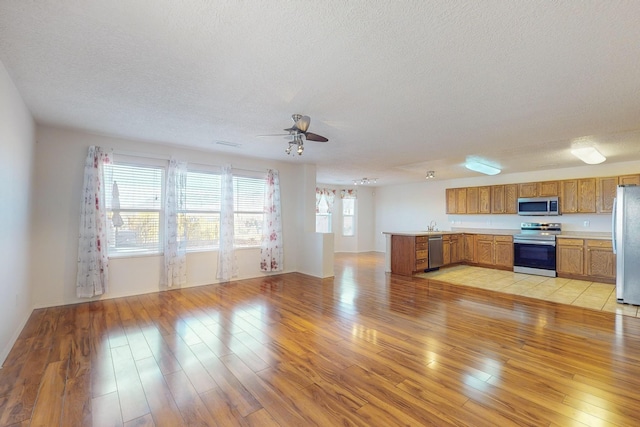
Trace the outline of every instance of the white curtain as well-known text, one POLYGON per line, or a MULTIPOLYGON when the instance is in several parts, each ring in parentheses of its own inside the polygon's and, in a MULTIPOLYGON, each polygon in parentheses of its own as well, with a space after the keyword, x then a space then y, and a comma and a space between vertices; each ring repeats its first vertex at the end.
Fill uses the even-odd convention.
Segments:
POLYGON ((269 169, 267 177, 267 186, 265 195, 264 219, 262 232, 261 257, 261 261, 260 265, 261 271, 270 272, 283 271, 283 247, 279 177, 278 171, 269 169))
POLYGON ((234 250, 234 202, 233 179, 231 165, 227 165, 222 167, 221 184, 221 200, 220 223, 220 237, 218 263, 217 279, 224 281, 229 281, 232 277, 236 277, 238 273, 234 250))
POLYGON ((180 221, 183 217, 186 206, 187 164, 172 158, 169 162, 169 166, 167 172, 165 201, 164 260, 164 269, 162 277, 162 284, 169 287, 186 285, 186 226, 180 227, 180 221))
POLYGON ((76 286, 78 298, 87 298, 103 294, 108 291, 108 284, 107 223, 105 204, 104 173, 104 163, 111 163, 111 155, 99 147, 91 146, 88 151, 84 169, 84 176, 79 235, 78 254, 78 266, 76 286))

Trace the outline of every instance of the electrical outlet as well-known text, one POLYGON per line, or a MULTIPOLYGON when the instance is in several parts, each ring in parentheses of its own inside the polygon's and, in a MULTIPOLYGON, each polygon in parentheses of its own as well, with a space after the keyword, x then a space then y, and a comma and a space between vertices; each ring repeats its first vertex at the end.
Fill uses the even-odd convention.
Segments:
POLYGON ((585 220, 583 223, 584 228, 585 227, 589 227, 590 226, 590 222, 589 220, 585 220))

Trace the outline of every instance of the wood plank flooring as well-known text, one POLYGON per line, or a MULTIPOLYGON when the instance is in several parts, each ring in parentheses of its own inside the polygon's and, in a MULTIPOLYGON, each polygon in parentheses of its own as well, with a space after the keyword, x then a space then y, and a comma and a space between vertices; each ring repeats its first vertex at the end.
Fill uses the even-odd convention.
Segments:
POLYGON ((320 280, 297 273, 69 306, 35 310, 0 372, 0 426, 401 426, 448 425, 471 426, 640 426, 640 319, 431 280, 384 274, 382 254, 337 254, 335 278, 320 280))

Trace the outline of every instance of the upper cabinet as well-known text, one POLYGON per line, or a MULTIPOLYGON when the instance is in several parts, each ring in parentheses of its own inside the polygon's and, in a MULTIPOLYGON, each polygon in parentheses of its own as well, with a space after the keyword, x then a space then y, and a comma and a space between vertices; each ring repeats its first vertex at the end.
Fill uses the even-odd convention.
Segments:
POLYGON ((602 177, 597 179, 597 213, 611 213, 613 209, 613 201, 616 196, 616 190, 618 182, 618 177, 602 177))
POLYGON ((491 187, 487 186, 478 187, 478 214, 487 214, 491 213, 491 187))
POLYGON ((518 184, 519 190, 518 188, 518 193, 519 197, 527 198, 536 197, 538 196, 538 186, 536 182, 532 182, 528 183, 524 183, 518 184))
POLYGON ((618 179, 618 184, 621 185, 640 185, 640 174, 634 174, 636 175, 631 175, 619 176, 618 179))
POLYGON ((491 213, 496 214, 513 214, 517 213, 517 200, 519 192, 518 184, 508 184, 504 185, 497 185, 491 186, 491 213))
POLYGON ((467 189, 466 194, 467 198, 466 209, 466 213, 471 214, 477 214, 479 211, 479 187, 471 187, 467 189))
POLYGON ((526 198, 539 197, 544 197, 559 196, 559 181, 547 181, 545 182, 536 182, 524 183, 518 184, 518 197, 526 198))
POLYGON ((446 189, 446 214, 467 214, 467 188, 455 188, 453 189, 446 189))
POLYGON ((559 181, 549 181, 545 182, 538 182, 538 197, 552 197, 559 196, 560 191, 559 190, 559 181))
POLYGON ((565 180, 561 182, 561 213, 565 214, 570 213, 596 213, 596 178, 585 178, 583 179, 565 180))
POLYGON ((587 178, 500 185, 446 189, 446 213, 451 214, 517 214, 517 198, 544 197, 560 197, 561 214, 582 213, 611 213, 617 185, 640 185, 640 174, 593 178, 587 178))

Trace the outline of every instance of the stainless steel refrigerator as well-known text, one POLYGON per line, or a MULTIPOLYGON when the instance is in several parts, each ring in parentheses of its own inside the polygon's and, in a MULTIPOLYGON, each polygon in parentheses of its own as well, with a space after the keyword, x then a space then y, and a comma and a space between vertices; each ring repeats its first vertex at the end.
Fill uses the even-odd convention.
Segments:
POLYGON ((616 255, 616 295, 619 302, 640 305, 640 186, 621 185, 617 187, 617 193, 614 202, 612 218, 612 228, 613 250, 616 255))

